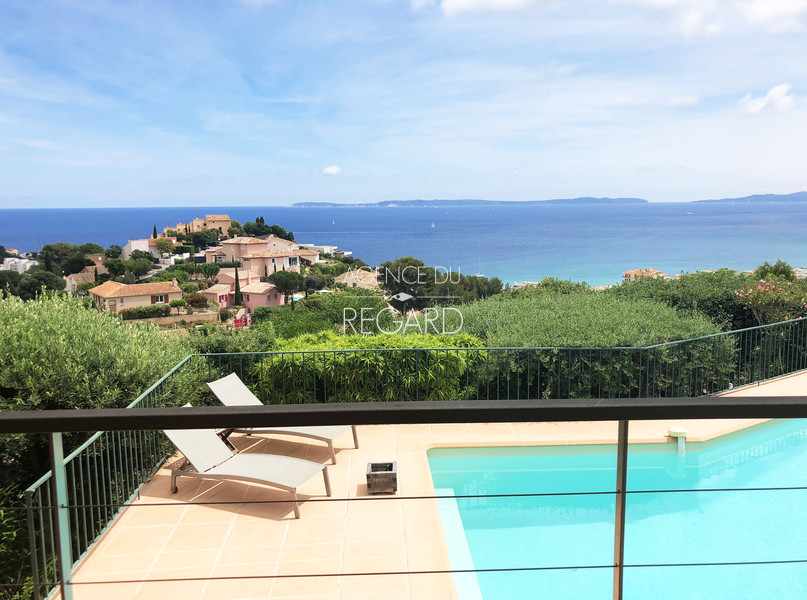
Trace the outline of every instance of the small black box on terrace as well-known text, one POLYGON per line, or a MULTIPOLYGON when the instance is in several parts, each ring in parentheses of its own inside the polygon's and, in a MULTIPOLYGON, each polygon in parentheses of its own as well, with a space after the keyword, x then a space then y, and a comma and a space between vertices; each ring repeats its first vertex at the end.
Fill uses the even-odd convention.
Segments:
POLYGON ((367 488, 368 492, 373 494, 380 493, 395 493, 397 490, 397 461, 388 462, 368 463, 366 472, 367 488))

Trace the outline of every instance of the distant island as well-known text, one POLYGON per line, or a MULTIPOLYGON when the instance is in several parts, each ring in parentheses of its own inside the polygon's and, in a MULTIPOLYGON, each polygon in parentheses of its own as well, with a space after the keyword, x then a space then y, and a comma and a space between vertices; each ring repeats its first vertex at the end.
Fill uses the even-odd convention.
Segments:
MULTIPOLYGON (((638 198, 582 197, 576 198, 523 201, 509 201, 474 199, 440 199, 426 200, 422 199, 410 200, 384 201, 372 203, 300 202, 291 204, 290 207, 303 208, 329 207, 338 208, 363 207, 459 207, 509 205, 514 206, 550 204, 559 205, 591 205, 604 204, 613 205, 648 204, 649 200, 638 198)), ((760 194, 737 198, 710 199, 691 201, 695 203, 794 203, 807 202, 807 190, 788 194, 760 194)))
POLYGON ((785 202, 790 203, 807 202, 807 191, 802 191, 789 194, 760 194, 736 198, 713 199, 694 201, 700 203, 778 203, 785 202))
POLYGON ((525 201, 500 201, 476 199, 449 199, 385 201, 373 203, 344 203, 322 202, 300 202, 290 205, 294 207, 310 208, 315 207, 447 207, 470 206, 509 205, 561 204, 646 204, 647 200, 638 198, 578 197, 580 198, 525 201))

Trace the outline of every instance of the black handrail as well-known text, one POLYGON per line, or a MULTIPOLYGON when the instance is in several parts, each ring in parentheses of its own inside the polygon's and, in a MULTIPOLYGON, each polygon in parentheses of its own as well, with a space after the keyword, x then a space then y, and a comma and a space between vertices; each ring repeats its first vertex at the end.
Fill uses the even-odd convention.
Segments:
POLYGON ((75 432, 104 430, 108 431, 314 425, 523 422, 602 421, 673 419, 758 418, 807 418, 807 396, 736 396, 714 397, 568 399, 558 400, 482 400, 429 402, 423 401, 376 403, 334 403, 228 407, 140 408, 27 411, 11 411, 0 413, 0 433, 34 433, 75 432))

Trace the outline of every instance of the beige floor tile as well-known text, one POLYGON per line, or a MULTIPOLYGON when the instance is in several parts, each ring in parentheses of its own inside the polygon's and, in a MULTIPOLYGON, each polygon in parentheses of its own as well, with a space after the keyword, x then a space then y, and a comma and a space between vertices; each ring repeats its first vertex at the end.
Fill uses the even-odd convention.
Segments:
POLYGON ((228 532, 223 544, 228 548, 252 548, 264 546, 275 546, 283 544, 288 526, 287 521, 277 521, 272 519, 250 520, 243 522, 237 519, 228 532))
POLYGON ((189 568, 197 566, 203 566, 209 569, 213 567, 217 560, 219 552, 218 548, 209 550, 198 550, 174 552, 164 552, 159 555, 159 559, 152 569, 169 568, 189 568))
POLYGON ((343 533, 345 526, 345 521, 326 517, 324 518, 302 518, 289 527, 284 542, 286 544, 324 543, 334 539, 340 539, 343 533))
MULTIPOLYGON (((138 592, 134 597, 138 599, 151 600, 175 600, 181 598, 200 598, 207 583, 206 581, 177 581, 173 582, 145 583, 141 586, 138 592)), ((116 596, 109 596, 106 598, 113 598, 116 596)))
POLYGON ((397 592, 409 592, 409 583, 407 575, 363 575, 359 576, 343 577, 341 587, 342 594, 354 594, 361 593, 365 594, 374 593, 380 596, 388 593, 397 592))
POLYGON ((252 564, 257 563, 277 562, 280 558, 282 546, 280 544, 272 546, 232 547, 226 547, 217 552, 217 556, 213 559, 217 567, 222 567, 232 565, 252 564))
POLYGON ((282 549, 282 555, 279 557, 284 561, 296 561, 341 558, 343 554, 343 543, 339 541, 335 542, 304 544, 285 544, 282 549))
POLYGON ((402 554, 397 555, 353 558, 345 558, 342 562, 341 572, 346 573, 402 573, 407 571, 407 562, 406 557, 402 554))
POLYGON ((116 527, 120 528, 146 526, 171 525, 175 525, 180 521, 187 509, 187 507, 181 504, 166 506, 141 506, 134 502, 131 506, 126 509, 116 522, 116 527))
MULTIPOLYGON (((378 592, 369 592, 367 593, 342 593, 339 597, 340 600, 376 600, 380 597, 378 592)), ((383 600, 415 600, 416 597, 405 591, 385 591, 383 594, 383 600)), ((419 596, 416 600, 422 600, 419 596)))
POLYGON ((228 523, 203 523, 199 524, 179 524, 172 533, 165 546, 164 552, 194 551, 216 549, 221 548, 227 538, 228 533, 232 525, 228 523))
POLYGON ((343 571, 341 558, 337 557, 335 558, 323 558, 299 561, 289 560, 283 560, 278 564, 277 575, 298 575, 315 576, 341 574, 343 571))
POLYGON ((116 579, 141 579, 158 557, 163 558, 155 552, 146 554, 109 555, 103 556, 94 554, 86 557, 77 571, 74 578, 77 581, 100 581, 112 577, 116 579))
POLYGON ((129 528, 120 531, 106 543, 102 547, 99 552, 101 556, 115 556, 135 554, 148 554, 155 555, 162 550, 163 546, 172 534, 176 527, 169 525, 161 525, 159 526, 145 526, 129 528))
POLYGON ((367 499, 347 501, 347 516, 351 517, 359 515, 400 515, 402 511, 402 501, 393 496, 383 495, 374 496, 370 495, 367 499))
POLYGON ((366 558, 373 558, 389 556, 403 556, 406 552, 406 545, 401 537, 396 544, 388 540, 376 541, 348 541, 344 543, 344 555, 344 560, 366 558))
MULTIPOLYGON (((124 584, 103 584, 75 585, 73 591, 74 600, 108 600, 111 598, 118 600, 127 600, 135 598, 140 585, 126 583, 124 584)), ((58 600, 58 594, 53 600, 58 600)))
POLYGON ((293 597, 314 596, 318 595, 333 598, 338 598, 340 586, 340 577, 289 577, 287 578, 278 578, 273 581, 271 592, 271 598, 282 598, 293 597))
MULTIPOLYGON (((268 598, 270 594, 273 581, 270 579, 252 578, 246 579, 226 579, 218 580, 214 579, 207 582, 204 593, 201 597, 206 600, 225 600, 234 599, 242 600, 264 598, 268 598)), ((230 572, 226 569, 213 571, 212 577, 230 576, 230 572)))

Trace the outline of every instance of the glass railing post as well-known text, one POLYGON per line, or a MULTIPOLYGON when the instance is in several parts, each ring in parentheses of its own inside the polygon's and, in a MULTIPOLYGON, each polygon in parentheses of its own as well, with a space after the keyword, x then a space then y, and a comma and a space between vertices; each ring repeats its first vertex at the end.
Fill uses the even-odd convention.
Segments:
POLYGON ((622 600, 623 594, 624 559, 625 519, 628 451, 628 421, 619 421, 618 432, 616 494, 614 552, 613 600, 622 600))
POLYGON ((58 560, 58 575, 62 600, 73 600, 71 576, 73 562, 72 555, 66 475, 65 470, 63 444, 61 431, 50 434, 50 454, 52 471, 54 528, 56 537, 56 549, 58 560))

